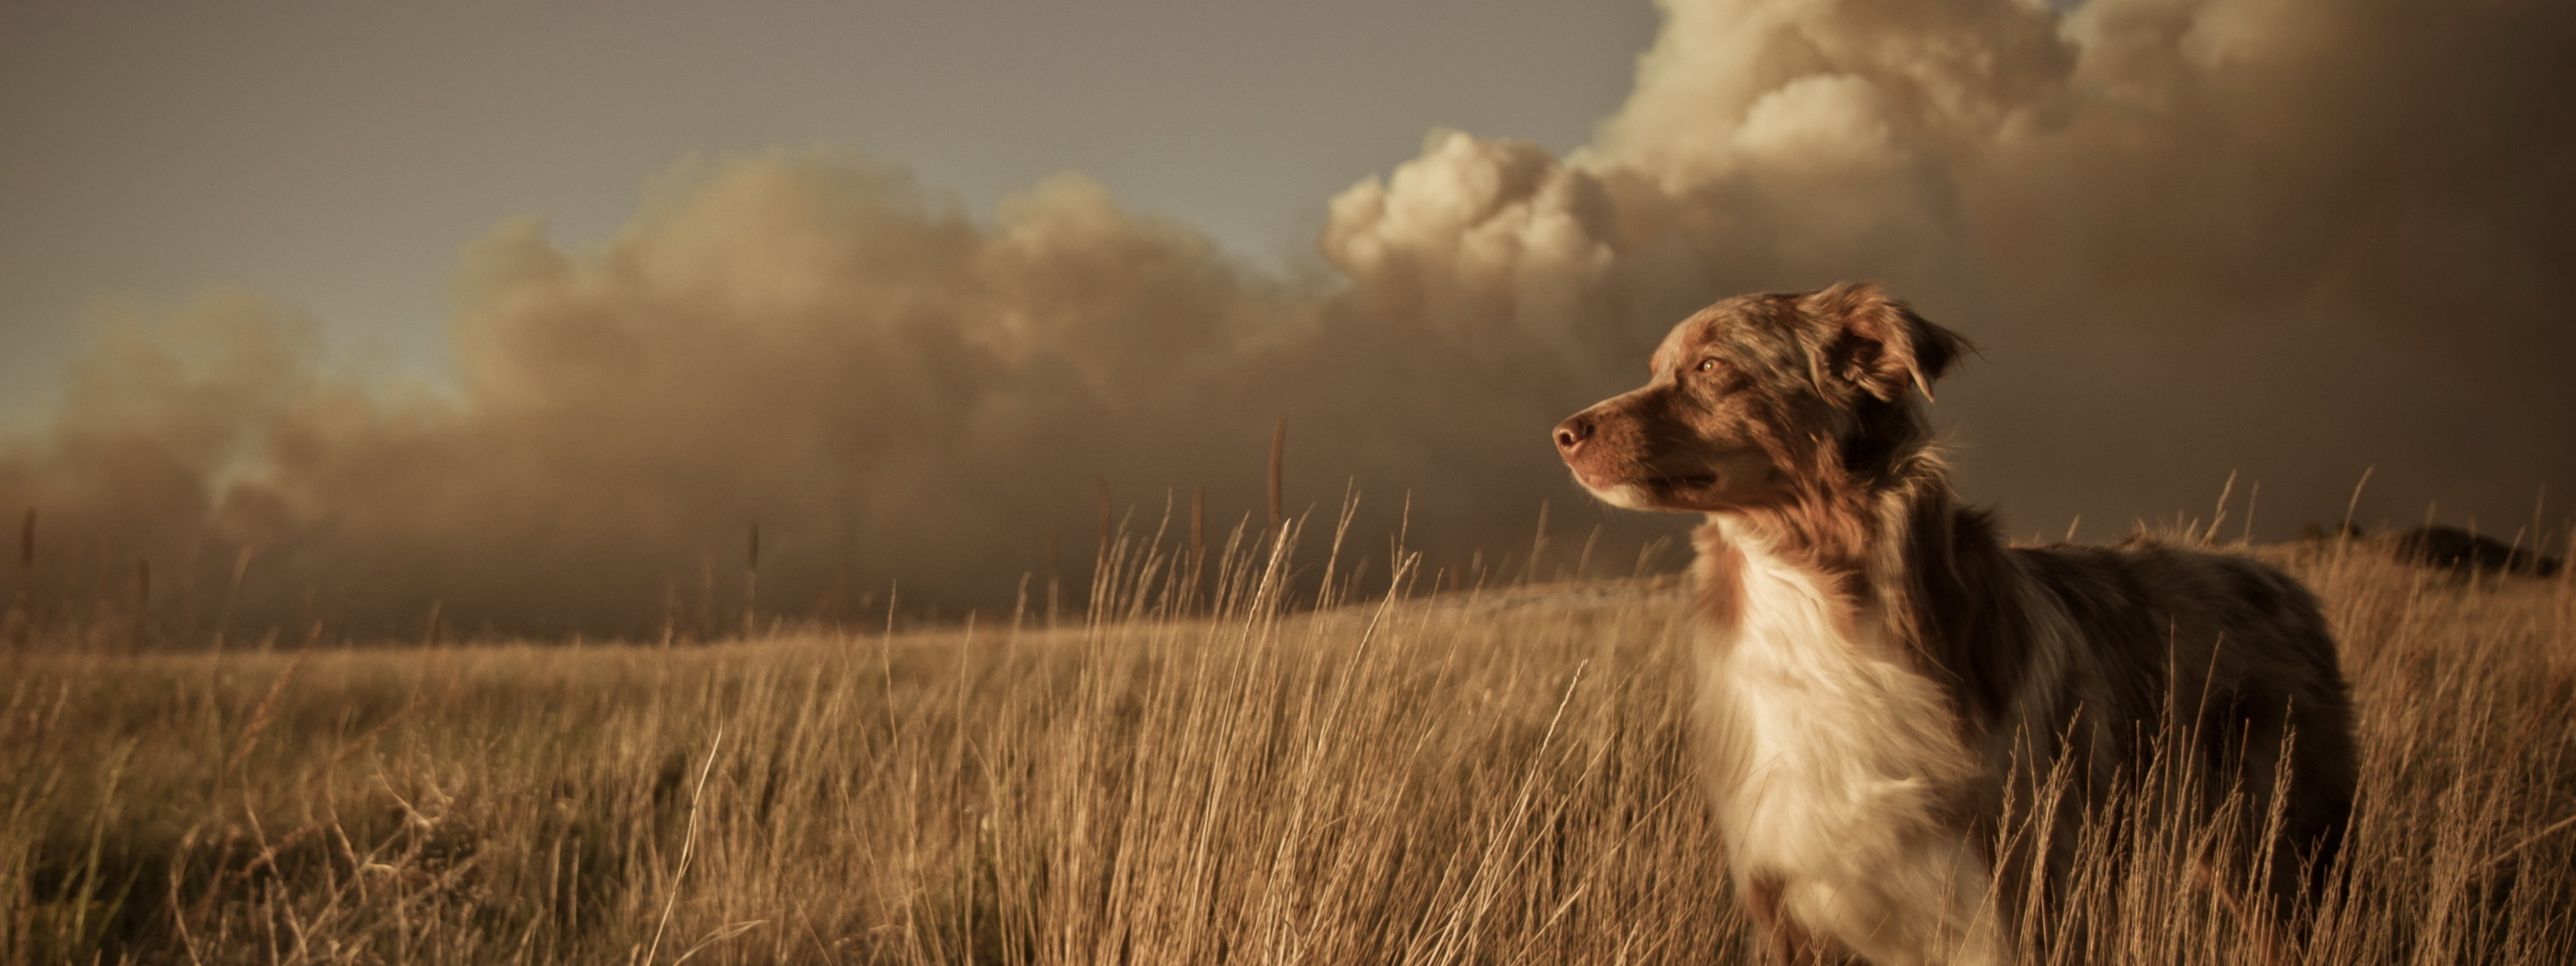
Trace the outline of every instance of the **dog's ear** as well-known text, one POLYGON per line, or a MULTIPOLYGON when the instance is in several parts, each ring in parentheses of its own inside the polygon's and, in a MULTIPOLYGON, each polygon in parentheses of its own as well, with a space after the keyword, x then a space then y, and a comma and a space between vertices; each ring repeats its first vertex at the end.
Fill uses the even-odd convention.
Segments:
POLYGON ((1962 336, 1925 320, 1872 283, 1842 283, 1800 298, 1799 309, 1825 329, 1824 349, 1817 358, 1818 375, 1854 385, 1883 401, 1897 402, 1910 388, 1931 401, 1931 387, 1970 346, 1962 336))

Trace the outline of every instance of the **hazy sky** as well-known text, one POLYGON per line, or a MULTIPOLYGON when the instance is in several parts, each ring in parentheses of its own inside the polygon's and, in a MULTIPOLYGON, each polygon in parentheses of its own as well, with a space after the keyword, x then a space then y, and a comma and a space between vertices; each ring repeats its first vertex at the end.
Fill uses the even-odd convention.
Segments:
POLYGON ((904 166, 977 208, 1056 172, 1079 171, 1107 185, 1127 206, 1180 219, 1251 260, 1310 259, 1325 197, 1412 154, 1435 125, 1571 149, 1619 104, 1657 19, 1646 2, 1411 0, 1030 2, 1011 0, 599 4, 540 2, 94 4, 9 0, 0 9, 0 291, 0 410, 21 422, 52 402, 91 300, 116 295, 174 304, 213 284, 249 287, 317 317, 344 358, 424 374, 443 369, 458 250, 508 216, 542 215, 569 245, 600 243, 635 212, 643 184, 687 156, 829 145, 904 166))
POLYGON ((993 607, 1023 574, 1090 559, 1099 479, 1144 520, 1203 483, 1218 522, 1258 510, 1270 426, 1291 420, 1290 510, 1367 495, 1358 533, 1373 547, 1411 493, 1410 536, 1441 567, 1525 556, 1543 504, 1555 546, 1621 560, 1688 521, 1603 510, 1572 486, 1545 439, 1556 418, 1638 382, 1646 352, 1676 319, 1720 296, 1875 279, 1982 350, 1937 389, 1962 488, 2023 535, 2119 536, 2139 521, 2207 516, 2233 473, 2235 533, 2259 482, 2258 537, 2339 518, 2366 471, 2365 525, 2437 518, 2503 535, 2576 507, 2576 8, 2561 0, 1661 0, 1657 4, 559 5, 23 5, 0 8, 0 415, 0 506, 44 509, 52 600, 117 600, 141 557, 182 587, 218 585, 246 561, 245 607, 298 618, 635 629, 693 590, 701 614, 719 612, 712 574, 762 524, 765 595, 808 614, 899 578, 919 598, 993 607))

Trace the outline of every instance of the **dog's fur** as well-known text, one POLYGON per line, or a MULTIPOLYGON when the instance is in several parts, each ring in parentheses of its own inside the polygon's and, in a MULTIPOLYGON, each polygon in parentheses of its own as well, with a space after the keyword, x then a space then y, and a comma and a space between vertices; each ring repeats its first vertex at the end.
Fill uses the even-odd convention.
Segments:
MULTIPOLYGON (((2041 922, 2074 866, 2072 826, 2126 794, 2152 793, 2146 761, 2160 753, 2205 781, 2161 788, 2202 819, 2231 791, 2242 794, 2249 832, 2280 807, 2270 909, 2285 917, 2311 897, 2343 837, 2356 776, 2347 691, 2314 596, 2285 575, 2247 559, 2157 545, 2008 547, 1987 514, 1959 505, 1922 413, 1932 386, 1967 344, 1866 284, 1729 298, 1679 323, 1652 357, 1649 383, 1569 417, 1554 430, 1560 454, 1586 489, 1615 506, 1707 514, 1697 533, 1695 636, 1701 761, 1739 894, 1775 960, 1862 958, 1877 964, 2010 962, 2024 922, 2041 922), (2033 814, 2053 773, 2062 791, 2049 815, 2033 814)), ((2202 871, 2214 883, 2239 880, 2239 864, 2202 871)))

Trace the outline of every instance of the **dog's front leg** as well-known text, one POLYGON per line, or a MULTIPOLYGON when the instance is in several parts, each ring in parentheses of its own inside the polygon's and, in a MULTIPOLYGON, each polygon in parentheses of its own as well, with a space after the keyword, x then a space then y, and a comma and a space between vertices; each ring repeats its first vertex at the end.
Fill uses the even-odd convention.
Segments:
POLYGON ((1744 886, 1745 906, 1757 932, 1757 957, 1767 966, 1845 966, 1860 962, 1829 941, 1814 934, 1785 912, 1781 899, 1785 886, 1778 877, 1756 874, 1744 886))

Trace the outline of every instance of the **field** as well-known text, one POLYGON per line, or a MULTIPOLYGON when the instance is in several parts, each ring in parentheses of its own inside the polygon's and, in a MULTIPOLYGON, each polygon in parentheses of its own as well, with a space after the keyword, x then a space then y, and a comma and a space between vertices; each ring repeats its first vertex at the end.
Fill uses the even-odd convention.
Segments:
MULTIPOLYGON (((1673 577, 1417 595, 1421 580, 1300 571, 1294 601, 1278 569, 1235 558, 1205 580, 1213 599, 1174 593, 1173 559, 1121 560, 1081 622, 1010 616, 890 633, 787 632, 754 640, 681 647, 506 644, 106 657, 35 645, 0 662, 0 962, 83 963, 1706 963, 1739 961, 1746 943, 1685 749, 1686 678, 1673 577)), ((2350 541, 2249 549, 2292 568, 2326 597, 2360 706, 2365 785, 2344 870, 2298 962, 2566 964, 2576 952, 2576 581, 2436 575, 2350 541)), ((2167 828, 2104 850, 2070 915, 2091 928, 2024 937, 2029 961, 2160 964, 2253 962, 2255 951, 2220 892, 2187 872, 2215 832, 2167 828)))

